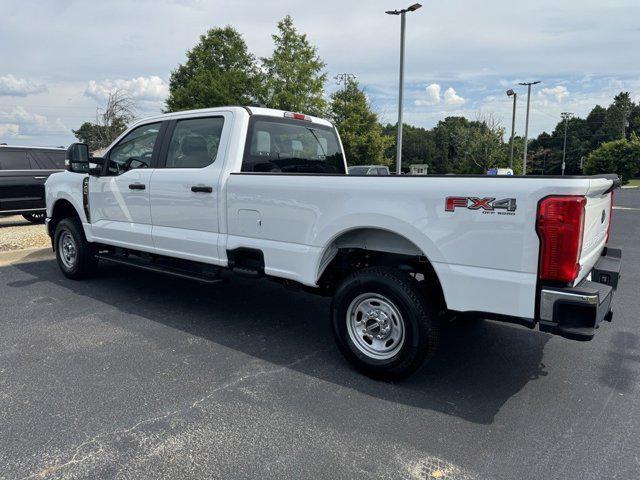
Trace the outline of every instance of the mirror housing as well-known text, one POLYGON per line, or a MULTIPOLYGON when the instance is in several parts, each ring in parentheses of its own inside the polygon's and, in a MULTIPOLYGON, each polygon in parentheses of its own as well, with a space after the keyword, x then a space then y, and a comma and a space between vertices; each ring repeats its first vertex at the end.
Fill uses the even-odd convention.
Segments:
POLYGON ((78 173, 89 173, 89 152, 87 144, 83 143, 73 143, 67 149, 65 161, 65 167, 67 171, 78 173))

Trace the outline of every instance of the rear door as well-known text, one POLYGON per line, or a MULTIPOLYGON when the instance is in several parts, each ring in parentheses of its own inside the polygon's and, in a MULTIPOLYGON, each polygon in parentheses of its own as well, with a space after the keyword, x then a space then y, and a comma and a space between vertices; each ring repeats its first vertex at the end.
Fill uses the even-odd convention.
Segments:
POLYGON ((155 122, 137 127, 124 136, 107 154, 103 177, 89 177, 89 193, 91 214, 92 234, 95 240, 112 245, 133 248, 145 251, 153 251, 151 213, 149 201, 150 181, 159 154, 162 122, 155 122))
POLYGON ((162 148, 160 163, 151 180, 150 200, 153 225, 153 241, 158 253, 176 257, 216 264, 220 263, 218 244, 220 235, 219 222, 219 207, 221 179, 233 114, 224 112, 212 115, 173 120, 168 126, 162 148))
POLYGON ((0 211, 6 212, 11 211, 17 212, 44 209, 44 183, 48 172, 40 173, 36 170, 33 170, 28 156, 28 149, 19 149, 4 147, 0 147, 0 211))

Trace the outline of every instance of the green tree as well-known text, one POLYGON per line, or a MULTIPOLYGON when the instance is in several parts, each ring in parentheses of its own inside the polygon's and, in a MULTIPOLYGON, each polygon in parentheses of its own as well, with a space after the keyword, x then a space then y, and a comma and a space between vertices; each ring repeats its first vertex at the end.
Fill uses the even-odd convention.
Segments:
POLYGON ((187 61, 171 73, 169 88, 170 92, 166 102, 166 111, 170 112, 189 109, 205 108, 229 105, 245 105, 253 103, 258 96, 260 83, 258 66, 253 55, 249 53, 242 37, 233 27, 211 29, 205 35, 201 35, 199 43, 187 52, 187 61))
POLYGON ((275 46, 272 56, 262 59, 264 72, 263 77, 264 89, 262 93, 263 103, 272 108, 305 113, 321 116, 326 113, 327 102, 324 98, 324 86, 326 79, 326 75, 323 71, 325 64, 318 55, 316 47, 312 46, 307 39, 307 35, 298 33, 291 18, 288 14, 283 20, 278 23, 278 33, 272 35, 275 46))
POLYGON ((590 154, 584 168, 586 174, 617 173, 620 177, 623 183, 627 183, 630 179, 640 171, 640 139, 633 133, 629 140, 622 139, 604 143, 597 149, 590 154))
POLYGON ((340 134, 347 160, 350 165, 384 164, 388 165, 390 161, 385 156, 385 151, 392 142, 392 137, 382 134, 382 127, 379 123, 377 115, 372 111, 365 95, 355 80, 348 80, 344 88, 337 91, 331 95, 330 114, 340 134))
POLYGON ((614 100, 607 110, 603 127, 605 132, 608 136, 608 140, 613 140, 627 137, 627 130, 629 126, 629 120, 635 106, 631 99, 630 92, 621 92, 615 96, 614 100))

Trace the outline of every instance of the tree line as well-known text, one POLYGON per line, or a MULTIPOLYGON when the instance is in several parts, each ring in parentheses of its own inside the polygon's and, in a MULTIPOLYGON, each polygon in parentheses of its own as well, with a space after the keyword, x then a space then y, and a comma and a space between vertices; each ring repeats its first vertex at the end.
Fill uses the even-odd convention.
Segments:
MULTIPOLYGON (((249 51, 241 34, 231 26, 211 29, 201 36, 197 44, 186 53, 186 61, 171 72, 165 112, 222 106, 258 104, 273 108, 330 118, 340 132, 348 163, 352 165, 379 164, 394 166, 396 125, 381 125, 363 90, 354 78, 345 78, 343 86, 327 98, 324 91, 327 78, 326 65, 306 35, 297 30, 290 15, 279 21, 272 37, 274 48, 271 56, 258 58, 249 51)), ((449 116, 430 129, 406 125, 403 129, 403 165, 429 164, 429 173, 485 173, 491 167, 507 167, 509 163, 509 142, 505 140, 506 131, 494 114, 480 114, 473 120, 458 116, 449 116)), ((609 107, 596 106, 585 119, 571 118, 567 126, 567 174, 580 174, 581 161, 584 173, 599 173, 603 168, 622 173, 627 179, 639 170, 640 105, 633 103, 628 92, 621 92, 609 107)), ((530 142, 528 172, 532 174, 559 174, 564 136, 564 123, 560 121, 551 133, 544 132, 530 142)), ((112 114, 108 105, 115 102, 111 98, 106 108, 97 118, 95 123, 85 122, 74 134, 94 150, 106 147, 131 119, 131 108, 126 108, 120 116, 112 114)), ((514 172, 521 172, 524 139, 517 136, 514 141, 514 172)), ((121 92, 117 92, 115 106, 122 104, 121 92)))

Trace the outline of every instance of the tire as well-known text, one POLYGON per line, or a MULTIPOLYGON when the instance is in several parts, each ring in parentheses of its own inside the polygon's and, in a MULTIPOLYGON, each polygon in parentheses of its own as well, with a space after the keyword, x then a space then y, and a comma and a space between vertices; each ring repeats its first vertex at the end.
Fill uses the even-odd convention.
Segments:
POLYGON ((67 278, 74 279, 83 279, 92 276, 97 270, 98 261, 93 252, 91 244, 87 242, 83 229, 78 219, 74 218, 67 218, 60 221, 55 228, 54 241, 57 262, 62 272, 67 278))
POLYGON ((406 273, 390 267, 371 267, 356 272, 345 279, 338 289, 332 301, 331 312, 334 337, 341 352, 358 370, 368 376, 379 380, 392 381, 405 378, 414 372, 433 355, 438 345, 440 328, 437 296, 424 291, 416 280, 406 273))
POLYGON ((45 221, 46 215, 43 211, 38 213, 27 213, 22 215, 24 219, 34 224, 43 224, 45 221))

